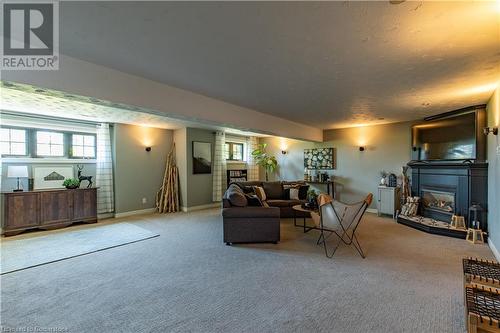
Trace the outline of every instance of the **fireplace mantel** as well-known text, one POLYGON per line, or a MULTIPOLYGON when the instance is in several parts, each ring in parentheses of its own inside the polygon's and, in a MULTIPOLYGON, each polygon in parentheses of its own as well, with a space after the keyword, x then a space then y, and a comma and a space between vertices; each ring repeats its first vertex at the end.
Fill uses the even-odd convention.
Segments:
POLYGON ((487 172, 488 164, 484 162, 472 162, 468 161, 464 162, 439 161, 433 162, 412 161, 407 164, 411 168, 412 196, 422 197, 423 193, 429 189, 451 193, 454 195, 454 204, 453 211, 449 212, 443 212, 436 209, 425 209, 421 203, 419 209, 419 214, 425 217, 429 217, 441 221, 450 222, 452 214, 463 215, 469 224, 469 207, 473 204, 479 204, 484 210, 480 220, 483 231, 488 231, 487 216, 487 172))

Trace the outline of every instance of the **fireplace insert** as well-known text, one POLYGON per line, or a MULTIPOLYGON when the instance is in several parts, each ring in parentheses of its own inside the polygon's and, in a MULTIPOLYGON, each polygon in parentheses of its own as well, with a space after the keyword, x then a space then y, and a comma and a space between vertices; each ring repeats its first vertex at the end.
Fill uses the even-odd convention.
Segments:
POLYGON ((433 215, 432 212, 443 214, 451 215, 455 213, 455 191, 437 190, 436 189, 423 188, 421 189, 422 207, 423 211, 431 211, 431 213, 428 212, 424 212, 424 216, 429 215, 433 215))

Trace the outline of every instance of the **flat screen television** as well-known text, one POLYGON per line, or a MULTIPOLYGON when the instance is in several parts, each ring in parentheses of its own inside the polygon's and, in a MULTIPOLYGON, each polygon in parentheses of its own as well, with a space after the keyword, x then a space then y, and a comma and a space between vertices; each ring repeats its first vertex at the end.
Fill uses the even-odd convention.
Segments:
POLYGON ((479 127, 484 117, 484 110, 474 109, 470 111, 438 118, 412 126, 412 159, 423 161, 448 160, 476 160, 484 158, 483 151, 484 142, 480 135, 483 127, 479 127))

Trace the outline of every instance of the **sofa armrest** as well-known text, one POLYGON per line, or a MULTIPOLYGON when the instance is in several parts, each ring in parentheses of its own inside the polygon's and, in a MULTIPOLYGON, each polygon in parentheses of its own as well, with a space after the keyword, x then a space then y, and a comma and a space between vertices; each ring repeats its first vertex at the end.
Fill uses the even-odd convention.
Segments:
POLYGON ((226 218, 266 218, 273 217, 280 218, 280 209, 276 207, 232 207, 230 208, 222 208, 222 216, 226 218))

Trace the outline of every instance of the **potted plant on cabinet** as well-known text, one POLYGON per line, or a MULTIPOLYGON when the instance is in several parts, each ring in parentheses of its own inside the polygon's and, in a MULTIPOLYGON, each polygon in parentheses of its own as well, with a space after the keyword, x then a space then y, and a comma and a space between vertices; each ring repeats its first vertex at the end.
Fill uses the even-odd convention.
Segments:
POLYGON ((67 178, 69 179, 65 179, 62 185, 66 187, 66 189, 74 189, 79 188, 80 184, 79 180, 77 179, 71 178, 67 178))
POLYGON ((256 149, 252 152, 252 156, 256 162, 256 164, 264 168, 265 172, 266 181, 270 180, 269 179, 269 174, 270 172, 274 172, 277 168, 278 164, 276 158, 268 153, 266 151, 267 143, 262 143, 264 144, 259 144, 257 149, 256 149))

